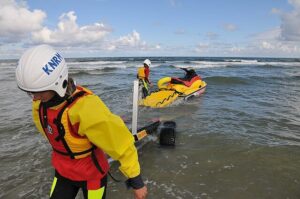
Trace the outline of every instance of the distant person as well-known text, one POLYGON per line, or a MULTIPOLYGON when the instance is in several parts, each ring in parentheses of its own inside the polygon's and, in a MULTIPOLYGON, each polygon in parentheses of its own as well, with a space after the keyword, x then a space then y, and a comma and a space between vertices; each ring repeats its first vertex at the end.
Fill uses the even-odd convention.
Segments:
POLYGON ((38 130, 47 138, 53 149, 52 154, 52 164, 55 169, 55 175, 50 194, 50 199, 74 199, 81 188, 85 199, 105 198, 109 165, 105 153, 120 162, 120 170, 128 179, 125 183, 133 189, 135 199, 144 199, 147 194, 147 189, 142 180, 138 158, 133 136, 120 118, 112 113, 97 95, 86 88, 80 86, 76 86, 71 78, 68 78, 68 68, 63 57, 51 47, 46 45, 40 45, 27 50, 22 56, 16 69, 16 80, 19 88, 29 94, 33 98, 32 107, 33 120, 38 130))
POLYGON ((189 81, 193 78, 197 76, 201 77, 198 75, 197 74, 193 68, 189 67, 187 68, 180 68, 186 72, 185 76, 182 78, 186 81, 189 81))
POLYGON ((189 68, 179 68, 185 71, 185 76, 181 78, 173 77, 171 79, 171 83, 174 84, 183 84, 187 86, 190 86, 192 82, 196 81, 197 80, 201 80, 201 78, 192 67, 187 67, 189 68))
POLYGON ((145 59, 143 65, 143 67, 139 67, 138 70, 137 78, 141 81, 141 83, 140 85, 144 88, 142 89, 143 93, 143 98, 144 98, 150 94, 149 86, 153 85, 152 84, 149 79, 150 71, 151 61, 149 59, 145 59))

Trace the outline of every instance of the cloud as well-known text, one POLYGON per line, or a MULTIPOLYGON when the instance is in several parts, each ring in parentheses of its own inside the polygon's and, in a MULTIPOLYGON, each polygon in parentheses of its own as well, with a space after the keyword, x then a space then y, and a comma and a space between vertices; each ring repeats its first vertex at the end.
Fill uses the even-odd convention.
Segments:
POLYGON ((151 52, 155 53, 162 52, 164 49, 161 44, 150 45, 145 41, 142 40, 140 35, 137 31, 133 30, 133 32, 125 36, 120 37, 116 40, 107 42, 105 46, 105 50, 108 50, 118 52, 122 52, 126 51, 127 54, 132 54, 136 55, 139 54, 143 54, 151 52))
POLYGON ((255 35, 252 37, 252 40, 248 45, 246 49, 250 52, 259 54, 262 56, 269 56, 273 57, 278 56, 283 57, 281 56, 290 57, 295 57, 299 56, 300 52, 300 50, 299 46, 300 42, 283 40, 282 37, 282 31, 281 27, 276 27, 274 28, 269 30, 255 35))
POLYGON ((203 53, 208 51, 210 48, 210 44, 208 43, 201 43, 197 44, 195 48, 195 52, 199 53, 203 53))
POLYGON ((224 24, 223 27, 225 30, 232 32, 236 30, 237 29, 236 25, 232 24, 224 24))
POLYGON ((211 42, 207 43, 198 43, 195 47, 194 52, 198 54, 200 56, 229 56, 233 57, 240 56, 240 57, 245 56, 251 56, 252 50, 252 48, 246 47, 241 44, 230 43, 220 42, 211 42))
POLYGON ((252 54, 255 55, 275 57, 277 56, 282 57, 299 57, 300 53, 300 21, 298 20, 300 17, 300 0, 289 0, 289 3, 293 6, 293 10, 289 12, 285 12, 276 8, 272 8, 271 12, 280 16, 281 20, 280 26, 274 28, 257 34, 256 35, 252 35, 251 39, 247 45, 246 44, 241 52, 242 53, 250 55, 252 54))
POLYGON ((273 8, 273 13, 279 14, 281 17, 281 27, 280 25, 281 31, 281 39, 287 41, 300 41, 300 1, 298 0, 290 0, 288 1, 294 8, 295 9, 290 12, 283 12, 278 10, 277 9, 275 13, 273 8))
POLYGON ((115 39, 109 37, 113 30, 110 26, 100 22, 80 26, 77 22, 77 14, 73 11, 64 13, 59 17, 57 25, 55 28, 50 28, 42 25, 47 16, 46 13, 41 10, 31 10, 23 1, 7 0, 0 0, 0 45, 1 57, 6 56, 11 57, 14 48, 16 52, 22 52, 22 48, 25 46, 35 45, 40 43, 49 44, 74 54, 74 49, 80 51, 84 48, 86 53, 91 51, 93 52, 118 51, 123 50, 137 52, 156 50, 162 49, 162 46, 158 44, 154 45, 149 45, 141 39, 140 33, 134 30, 133 32, 115 39), (10 49, 9 54, 3 49, 10 49))
POLYGON ((288 2, 294 6, 296 10, 298 10, 299 12, 300 8, 300 1, 298 0, 288 0, 288 2))
POLYGON ((258 33, 259 34, 252 35, 252 39, 257 41, 266 40, 271 40, 273 41, 280 40, 281 34, 281 28, 279 27, 275 27, 275 28, 268 30, 264 32, 258 33))
POLYGON ((211 40, 214 40, 218 38, 220 36, 216 33, 212 32, 207 32, 206 35, 207 38, 211 40))
POLYGON ((179 3, 178 0, 169 0, 169 4, 170 3, 172 7, 177 7, 179 3))
POLYGON ((59 19, 59 22, 55 30, 51 30, 46 27, 38 31, 32 33, 32 39, 34 43, 46 43, 60 46, 79 45, 88 45, 96 43, 102 41, 112 30, 111 28, 102 23, 96 23, 89 25, 79 27, 76 21, 77 17, 73 11, 70 12, 62 14, 59 19))
POLYGON ((281 10, 280 10, 276 8, 272 8, 271 13, 274 14, 281 14, 282 13, 281 10))
POLYGON ((157 50, 162 48, 161 45, 158 44, 154 45, 150 45, 145 42, 146 41, 141 40, 140 34, 137 31, 133 30, 133 32, 125 36, 122 36, 118 39, 114 41, 111 41, 107 47, 107 49, 112 50, 126 50, 137 51, 141 50, 142 51, 146 51, 157 50))
POLYGON ((177 35, 182 35, 186 34, 186 31, 183 29, 178 29, 173 33, 177 35))
MULTIPOLYGON (((300 53, 300 0, 289 0, 289 2, 293 7, 292 11, 287 12, 274 8, 270 12, 277 15, 281 17, 281 22, 280 26, 276 27, 263 32, 252 35, 248 41, 237 43, 224 43, 220 42, 200 43, 195 46, 195 52, 199 54, 208 56, 212 55, 217 56, 251 56, 274 57, 299 57, 300 53)), ((231 31, 235 30, 237 28, 231 24, 227 24, 224 28, 231 31)))
POLYGON ((30 11, 24 2, 18 4, 13 0, 0 0, 0 35, 5 42, 17 42, 21 40, 27 36, 30 32, 38 30, 42 27, 43 22, 46 17, 46 13, 40 10, 36 10, 30 11))
MULTIPOLYGON (((228 43, 220 41, 220 36, 213 32, 207 32, 203 41, 199 41, 197 45, 191 44, 182 45, 164 43, 152 44, 148 41, 143 40, 142 36, 137 30, 133 30, 127 34, 116 37, 112 37, 113 28, 101 22, 97 22, 89 24, 79 25, 77 19, 82 16, 77 16, 74 11, 62 13, 58 20, 56 27, 52 28, 44 25, 47 16, 46 12, 38 9, 33 10, 28 7, 26 1, 20 0, 0 0, 0 57, 14 57, 23 51, 24 46, 28 46, 43 43, 48 43, 70 55, 75 56, 90 56, 107 55, 111 56, 116 55, 130 55, 134 56, 154 54, 159 55, 170 55, 174 56, 178 55, 209 56, 262 56, 299 57, 300 53, 300 12, 300 0, 288 0, 293 7, 292 11, 287 12, 274 8, 270 12, 281 18, 281 24, 274 28, 258 34, 252 35, 245 41, 238 43, 228 43)), ((229 23, 222 26, 226 31, 235 31, 239 28, 234 24, 229 23)), ((180 0, 169 0, 169 3, 176 8, 182 3, 180 0)), ((184 29, 178 30, 174 34, 186 34, 184 29)))
POLYGON ((124 46, 128 47, 126 46, 132 47, 141 46, 145 45, 145 42, 142 42, 140 38, 140 34, 134 30, 132 33, 127 35, 128 36, 123 36, 118 39, 115 43, 117 43, 118 46, 124 46))
POLYGON ((194 52, 202 56, 231 56, 235 57, 239 56, 242 57, 246 56, 259 57, 299 57, 300 53, 300 42, 296 42, 284 41, 280 39, 281 30, 278 26, 277 28, 272 29, 262 33, 254 35, 251 40, 243 43, 235 43, 215 42, 199 43, 194 47, 194 52))

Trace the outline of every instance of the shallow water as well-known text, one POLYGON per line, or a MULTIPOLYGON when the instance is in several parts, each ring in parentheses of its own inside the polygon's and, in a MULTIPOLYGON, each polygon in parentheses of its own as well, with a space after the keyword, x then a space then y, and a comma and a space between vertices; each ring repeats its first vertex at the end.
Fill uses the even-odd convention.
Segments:
MULTIPOLYGON (((152 58, 154 67, 151 71, 151 77, 154 82, 165 76, 183 76, 182 71, 176 67, 193 66, 208 84, 206 92, 202 96, 179 105, 161 109, 139 108, 139 126, 146 124, 154 118, 177 121, 176 147, 172 148, 159 147, 155 136, 151 136, 139 152, 143 177, 148 186, 149 198, 188 198, 221 199, 241 198, 245 199, 260 198, 300 198, 300 131, 300 62, 296 59, 196 58, 152 58)), ((15 61, 0 61, 0 118, 0 162, 0 198, 10 199, 23 198, 48 198, 53 172, 50 163, 50 146, 36 131, 31 119, 30 100, 26 94, 17 89, 14 77, 15 61)), ((79 84, 83 85, 97 93, 112 111, 130 120, 132 103, 132 82, 135 78, 136 68, 144 58, 88 58, 90 59, 69 59, 70 72, 79 84)), ((132 193, 126 189, 123 183, 115 183, 110 178, 107 196, 111 198, 132 198, 132 193)), ((117 162, 112 167, 112 174, 120 179, 124 179, 117 169, 117 162)), ((83 198, 80 193, 77 198, 83 198)))

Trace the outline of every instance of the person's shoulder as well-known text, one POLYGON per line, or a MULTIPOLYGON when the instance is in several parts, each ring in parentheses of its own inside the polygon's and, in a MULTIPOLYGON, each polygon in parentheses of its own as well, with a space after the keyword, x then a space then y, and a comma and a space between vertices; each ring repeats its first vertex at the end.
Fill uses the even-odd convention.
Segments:
POLYGON ((100 98, 100 97, 94 94, 89 94, 83 96, 76 101, 69 110, 69 113, 71 117, 77 117, 80 115, 86 117, 84 116, 91 115, 89 116, 96 115, 102 115, 106 114, 110 112, 106 105, 105 104, 100 98))
POLYGON ((100 101, 102 102, 102 101, 99 96, 95 94, 92 92, 91 93, 87 93, 81 97, 78 101, 82 103, 89 104, 87 103, 92 103, 100 101))

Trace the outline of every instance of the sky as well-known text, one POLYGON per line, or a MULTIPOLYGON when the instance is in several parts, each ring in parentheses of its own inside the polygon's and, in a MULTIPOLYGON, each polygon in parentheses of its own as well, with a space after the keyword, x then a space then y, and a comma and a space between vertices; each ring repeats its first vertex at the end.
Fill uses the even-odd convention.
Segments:
POLYGON ((188 0, 45 0, 0 0, 0 59, 17 59, 29 47, 41 44, 48 44, 52 46, 66 57, 98 57, 181 56, 218 57, 291 57, 300 58, 300 0, 188 0))

